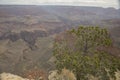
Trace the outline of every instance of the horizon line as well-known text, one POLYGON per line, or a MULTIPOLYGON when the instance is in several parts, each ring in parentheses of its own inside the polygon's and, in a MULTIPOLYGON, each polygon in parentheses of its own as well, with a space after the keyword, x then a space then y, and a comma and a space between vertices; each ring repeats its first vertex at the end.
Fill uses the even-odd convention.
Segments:
POLYGON ((108 6, 104 7, 106 6, 102 6, 88 5, 82 5, 76 4, 78 5, 74 4, 63 4, 57 3, 59 4, 0 4, 0 6, 71 6, 75 7, 73 6, 84 7, 92 7, 105 8, 109 8, 120 9, 120 7, 116 7, 108 6))

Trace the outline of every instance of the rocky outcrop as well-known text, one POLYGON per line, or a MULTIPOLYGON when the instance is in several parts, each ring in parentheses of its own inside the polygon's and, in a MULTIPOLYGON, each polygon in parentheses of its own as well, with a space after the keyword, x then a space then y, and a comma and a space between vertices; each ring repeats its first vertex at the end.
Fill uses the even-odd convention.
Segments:
POLYGON ((12 73, 3 73, 1 74, 0 75, 0 80, 28 80, 30 79, 23 78, 19 76, 11 74, 12 73))

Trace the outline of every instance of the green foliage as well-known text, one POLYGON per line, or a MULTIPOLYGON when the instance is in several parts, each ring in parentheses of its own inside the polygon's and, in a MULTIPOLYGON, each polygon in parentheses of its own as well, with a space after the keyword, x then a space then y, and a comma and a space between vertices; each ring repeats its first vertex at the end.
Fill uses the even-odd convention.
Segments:
POLYGON ((87 75, 91 74, 92 75, 99 78, 99 80, 109 80, 109 75, 113 77, 114 79, 114 73, 117 69, 120 70, 119 65, 120 67, 120 59, 113 56, 104 51, 98 50, 101 48, 112 46, 112 41, 108 32, 106 29, 104 29, 97 27, 82 27, 82 26, 77 29, 73 29, 61 35, 59 38, 61 38, 60 41, 55 41, 54 46, 54 55, 56 58, 57 59, 55 63, 58 70, 60 70, 64 68, 66 68, 72 71, 76 74, 77 80, 88 80, 88 79, 87 75))

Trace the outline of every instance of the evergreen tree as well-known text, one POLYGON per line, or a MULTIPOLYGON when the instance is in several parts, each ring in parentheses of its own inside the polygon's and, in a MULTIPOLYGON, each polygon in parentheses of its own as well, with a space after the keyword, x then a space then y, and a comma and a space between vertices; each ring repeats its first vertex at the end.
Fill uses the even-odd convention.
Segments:
POLYGON ((56 58, 56 67, 59 71, 60 70, 64 68, 68 69, 74 72, 77 78, 77 80, 88 80, 88 75, 92 75, 99 78, 99 80, 110 80, 110 75, 112 78, 116 78, 114 76, 114 72, 118 70, 116 69, 120 70, 120 59, 112 55, 105 51, 99 49, 106 47, 112 46, 112 40, 111 40, 109 32, 105 29, 97 27, 85 27, 81 26, 77 29, 73 29, 64 33, 60 35, 55 39, 54 48, 54 55, 56 58))

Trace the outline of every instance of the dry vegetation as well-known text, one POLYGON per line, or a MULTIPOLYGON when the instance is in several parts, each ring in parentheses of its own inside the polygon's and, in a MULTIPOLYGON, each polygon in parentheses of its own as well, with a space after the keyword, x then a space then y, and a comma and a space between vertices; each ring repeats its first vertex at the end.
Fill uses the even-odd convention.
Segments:
POLYGON ((46 71, 38 69, 34 69, 32 70, 26 71, 23 76, 26 78, 32 80, 30 79, 39 80, 47 80, 47 75, 46 71))
POLYGON ((51 71, 48 77, 49 80, 76 80, 76 78, 73 72, 70 71, 66 69, 62 69, 61 73, 60 74, 58 70, 51 71))

